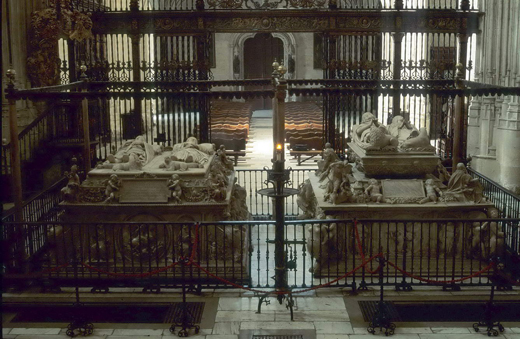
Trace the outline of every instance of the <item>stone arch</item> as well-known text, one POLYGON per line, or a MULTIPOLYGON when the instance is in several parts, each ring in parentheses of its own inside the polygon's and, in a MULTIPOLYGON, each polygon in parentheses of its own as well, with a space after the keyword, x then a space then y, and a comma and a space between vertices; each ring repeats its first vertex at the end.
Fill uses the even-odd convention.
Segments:
MULTIPOLYGON (((244 44, 246 40, 255 36, 259 32, 249 32, 247 33, 237 33, 232 37, 233 59, 233 66, 231 69, 231 77, 234 79, 244 79, 244 44), (239 67, 235 67, 235 60, 238 56, 239 67)), ((283 63, 287 68, 289 64, 289 56, 291 56, 293 60, 292 61, 295 66, 296 62, 296 41, 294 35, 290 33, 271 32, 273 37, 281 39, 284 47, 284 58, 283 63)), ((295 68, 294 72, 287 74, 286 78, 295 78, 296 70, 295 68)))

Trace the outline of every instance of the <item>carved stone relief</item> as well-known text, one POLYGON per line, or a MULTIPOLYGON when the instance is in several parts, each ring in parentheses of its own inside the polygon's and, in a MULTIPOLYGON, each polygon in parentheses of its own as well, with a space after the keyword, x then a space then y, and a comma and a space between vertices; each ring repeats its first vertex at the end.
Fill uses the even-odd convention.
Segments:
POLYGON ((31 81, 33 87, 49 86, 59 84, 59 69, 60 61, 58 55, 58 40, 62 34, 70 39, 80 41, 91 37, 92 21, 88 15, 71 8, 70 2, 65 0, 55 0, 51 2, 51 8, 35 12, 31 16, 31 27, 32 31, 31 42, 31 50, 27 62, 28 75, 31 81), (56 1, 59 1, 60 11, 59 16, 56 8, 56 1))

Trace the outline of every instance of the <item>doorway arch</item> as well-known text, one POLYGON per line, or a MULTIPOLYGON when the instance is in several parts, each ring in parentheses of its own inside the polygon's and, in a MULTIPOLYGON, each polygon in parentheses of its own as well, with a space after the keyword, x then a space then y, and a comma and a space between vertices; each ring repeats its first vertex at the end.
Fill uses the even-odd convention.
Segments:
MULTIPOLYGON (((231 78, 236 79, 244 79, 244 45, 246 40, 253 38, 259 33, 251 32, 247 33, 236 33, 232 40, 233 52, 233 65, 231 78)), ((294 35, 291 33, 284 33, 274 32, 270 34, 273 38, 277 38, 281 40, 283 44, 284 57, 283 64, 287 66, 289 63, 289 59, 292 59, 291 64, 296 65, 297 56, 296 53, 296 43, 294 35)), ((297 70, 294 66, 286 76, 286 78, 291 79, 296 77, 297 70)))

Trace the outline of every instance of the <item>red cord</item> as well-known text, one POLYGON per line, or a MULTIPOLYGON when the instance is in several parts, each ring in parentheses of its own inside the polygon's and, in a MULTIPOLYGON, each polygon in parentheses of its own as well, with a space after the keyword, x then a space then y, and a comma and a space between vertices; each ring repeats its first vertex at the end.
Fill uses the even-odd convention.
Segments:
POLYGON ((494 266, 493 262, 491 263, 486 267, 482 270, 472 274, 466 277, 450 280, 439 281, 422 278, 418 276, 414 275, 403 270, 393 263, 389 261, 387 261, 389 265, 393 267, 400 272, 412 278, 429 283, 436 284, 449 284, 466 280, 477 276, 489 270, 494 266))
POLYGON ((381 256, 381 254, 377 254, 369 259, 367 262, 363 263, 352 270, 348 272, 342 276, 335 279, 327 283, 316 286, 306 289, 295 291, 271 291, 267 292, 260 290, 250 288, 240 285, 219 277, 216 275, 210 272, 196 263, 192 264, 208 275, 220 281, 233 286, 237 288, 243 289, 249 291, 266 294, 294 294, 306 292, 314 290, 322 287, 329 286, 340 280, 341 280, 352 274, 369 263, 370 262, 377 257, 381 256))
MULTIPOLYGON (((193 265, 208 275, 218 280, 234 287, 257 293, 268 294, 295 294, 307 292, 331 285, 351 275, 378 257, 383 257, 382 253, 377 254, 366 260, 365 256, 362 249, 359 233, 357 226, 357 220, 354 220, 354 227, 357 246, 362 259, 362 263, 354 269, 335 279, 329 282, 305 289, 296 291, 272 291, 266 292, 261 290, 250 288, 237 284, 213 274, 194 261, 196 251, 198 247, 199 237, 199 223, 196 224, 195 233, 195 238, 192 244, 192 249, 190 257, 186 265, 193 265)), ((400 268, 392 262, 387 261, 389 265, 393 267, 401 273, 418 280, 433 284, 448 284, 463 281, 477 276, 487 271, 493 267, 494 263, 490 263, 487 267, 482 270, 465 277, 446 281, 438 281, 422 278, 407 272, 400 268)), ((125 274, 105 271, 91 266, 84 263, 82 265, 91 270, 109 275, 129 277, 145 277, 160 273, 176 266, 179 262, 173 264, 151 272, 140 274, 125 274)), ((369 273, 373 274, 379 271, 380 265, 376 270, 372 270, 365 268, 369 273)), ((55 268, 50 272, 70 265, 66 264, 55 268)), ((181 260, 185 260, 185 257, 181 257, 181 260)))
MULTIPOLYGON (((358 230, 357 223, 357 219, 354 219, 354 226, 356 241, 358 249, 362 259, 362 262, 365 263, 365 255, 362 249, 361 242, 358 230)), ((373 274, 377 273, 379 271, 380 267, 379 265, 375 270, 370 270, 368 267, 364 269, 366 269, 368 273, 373 274)))

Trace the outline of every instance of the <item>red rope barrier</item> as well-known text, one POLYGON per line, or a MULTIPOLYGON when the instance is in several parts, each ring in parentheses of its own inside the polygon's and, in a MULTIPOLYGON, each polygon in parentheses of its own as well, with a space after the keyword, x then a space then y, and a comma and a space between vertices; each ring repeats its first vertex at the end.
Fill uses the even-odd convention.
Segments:
POLYGON ((295 291, 270 291, 268 292, 260 290, 249 288, 232 282, 228 280, 222 278, 210 272, 196 263, 192 264, 208 275, 220 281, 238 288, 253 292, 265 294, 295 294, 302 293, 314 290, 320 288, 332 285, 336 282, 343 279, 352 274, 366 265, 377 257, 381 256, 383 254, 379 254, 375 255, 368 260, 342 276, 335 279, 327 283, 316 286, 306 289, 295 291))
POLYGON ((82 262, 81 265, 82 265, 88 269, 94 271, 105 274, 113 276, 128 277, 145 277, 157 274, 167 270, 175 266, 180 263, 179 262, 175 262, 165 267, 156 270, 151 272, 135 274, 128 274, 113 272, 111 272, 99 269, 82 262))
MULTIPOLYGON (((265 294, 296 294, 310 291, 329 286, 351 275, 371 262, 378 257, 383 257, 382 253, 376 254, 367 260, 362 249, 357 220, 354 220, 354 228, 357 247, 362 259, 362 263, 354 269, 335 279, 329 282, 309 288, 296 291, 272 291, 266 292, 261 290, 250 288, 237 284, 213 274, 194 261, 199 239, 199 224, 196 222, 195 231, 195 238, 192 244, 192 248, 190 256, 186 264, 187 266, 192 265, 196 267, 208 275, 224 283, 244 290, 265 294)), ((389 265, 393 267, 403 274, 415 279, 433 284, 448 284, 463 281, 477 276, 487 271, 493 267, 495 263, 492 263, 482 270, 465 277, 446 281, 439 281, 422 278, 407 272, 400 268, 392 262, 387 261, 389 265)), ((127 274, 105 271, 91 266, 81 262, 81 264, 88 269, 112 276, 135 277, 144 277, 154 275, 176 266, 180 262, 176 262, 170 265, 154 271, 140 274, 127 274)), ((374 270, 366 269, 371 274, 378 272, 381 266, 374 270)), ((185 257, 181 257, 180 260, 185 260, 185 257)), ((58 266, 56 269, 62 268, 58 266)))
MULTIPOLYGON (((358 224, 357 219, 354 219, 354 226, 356 241, 358 249, 362 259, 362 263, 365 263, 365 255, 363 250, 362 249, 361 242, 357 225, 358 224)), ((380 267, 379 265, 375 270, 371 270, 367 267, 364 269, 366 269, 368 273, 373 274, 377 273, 379 271, 380 267)))
POLYGON ((494 266, 493 262, 491 263, 486 267, 480 271, 474 273, 466 277, 451 280, 439 281, 422 278, 418 276, 414 275, 403 270, 393 263, 389 261, 387 261, 388 264, 393 267, 400 272, 414 279, 415 279, 429 283, 434 284, 449 284, 457 282, 460 282, 477 276, 489 270, 494 266))
MULTIPOLYGON (((403 274, 415 279, 429 283, 436 284, 448 284, 462 281, 470 279, 479 275, 487 271, 493 267, 494 263, 492 263, 482 270, 478 272, 474 273, 469 276, 461 278, 451 280, 447 281, 439 281, 422 278, 418 276, 414 275, 403 270, 393 263, 389 261, 387 261, 388 264, 403 274)), ((365 256, 362 250, 361 242, 357 225, 357 221, 358 220, 354 219, 354 227, 357 246, 361 256, 364 263, 365 261, 365 256)), ((372 274, 376 273, 379 269, 379 266, 376 270, 372 271, 366 268, 367 271, 372 274)))

